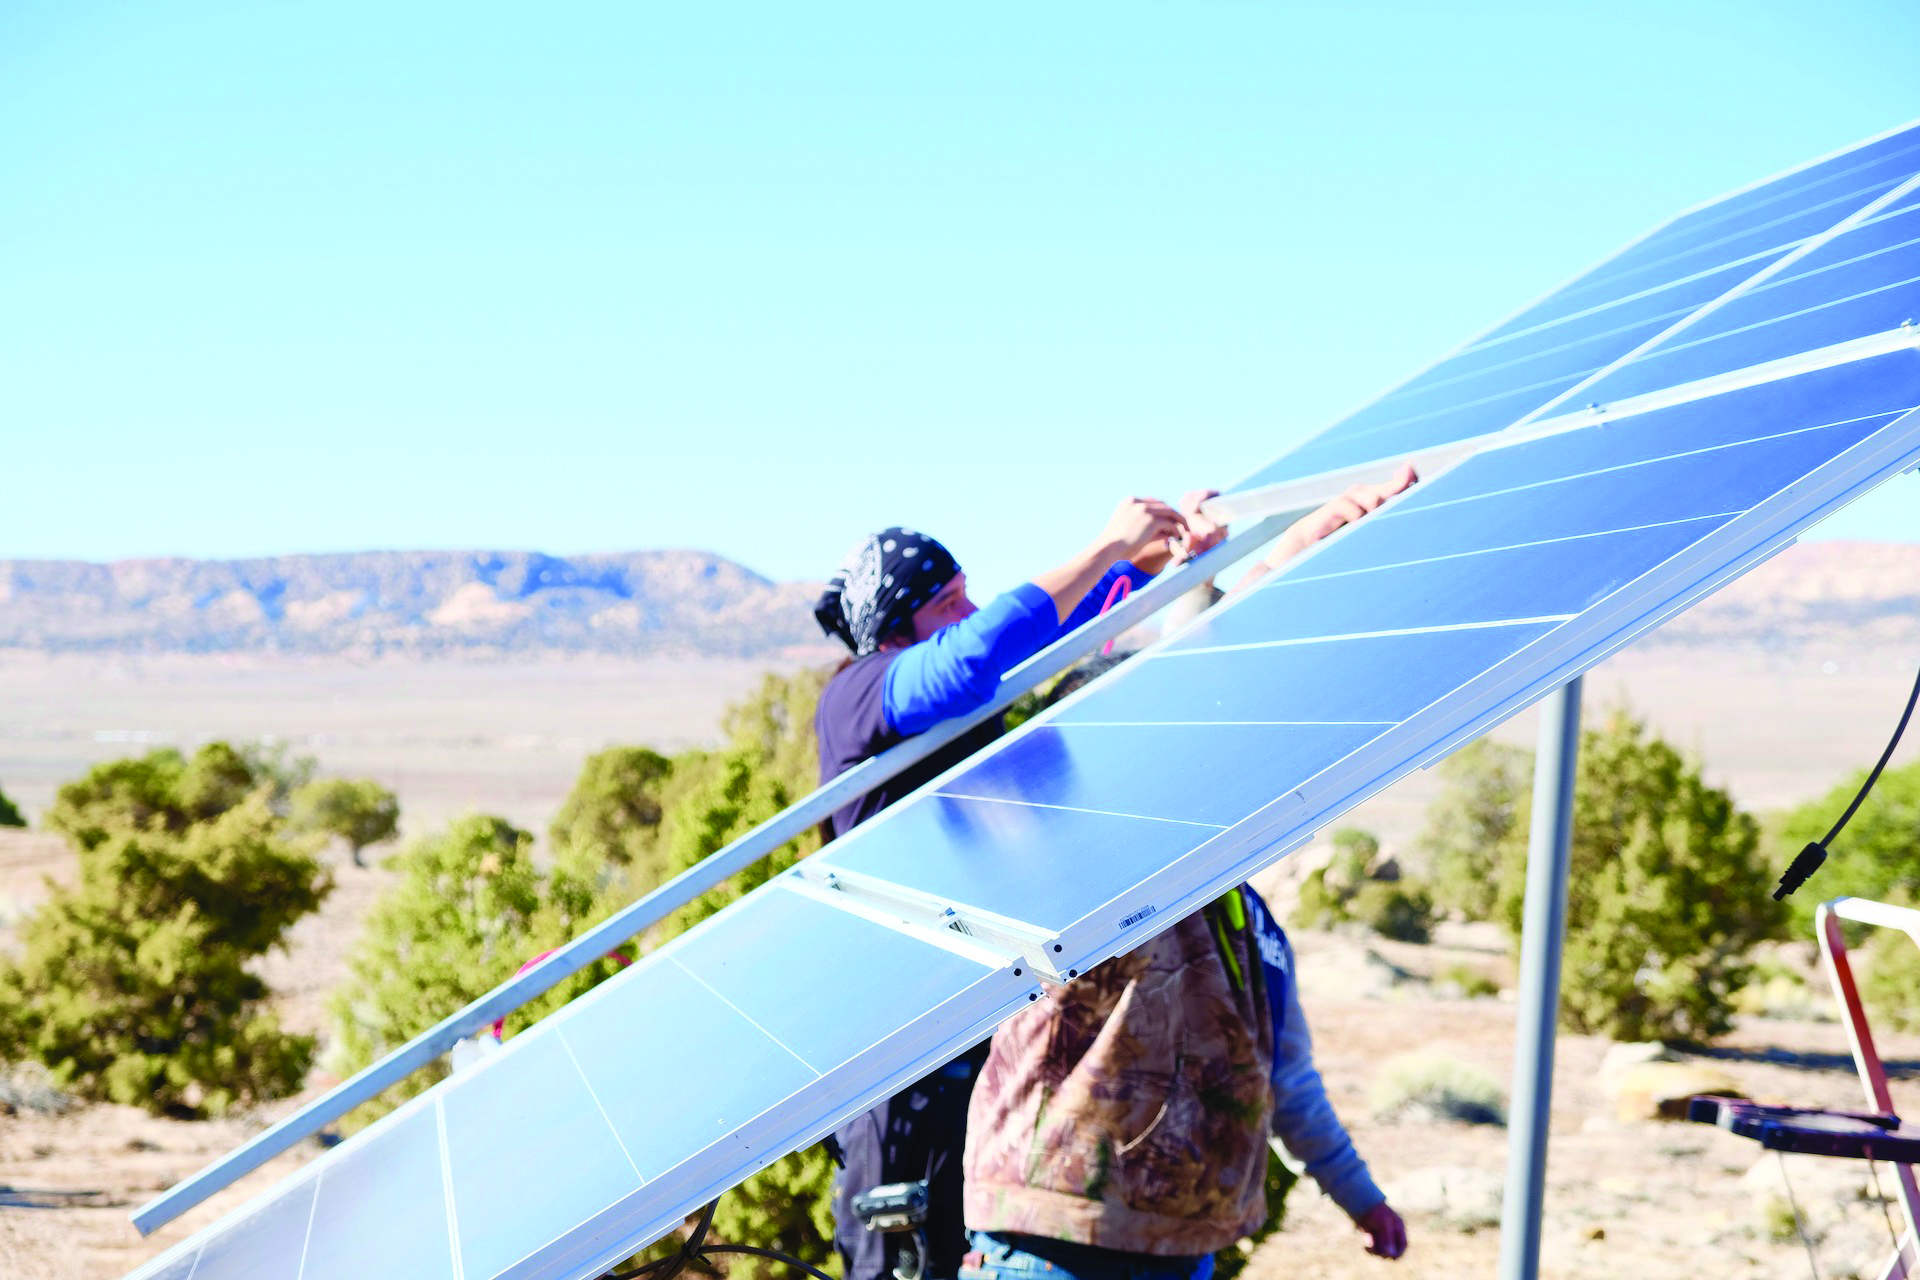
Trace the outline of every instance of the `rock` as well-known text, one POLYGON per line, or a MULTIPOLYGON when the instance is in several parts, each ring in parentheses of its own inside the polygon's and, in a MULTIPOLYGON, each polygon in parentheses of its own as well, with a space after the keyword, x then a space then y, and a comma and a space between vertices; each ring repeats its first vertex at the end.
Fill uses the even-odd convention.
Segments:
POLYGON ((1504 1184, 1502 1175, 1496 1172, 1462 1166, 1436 1166, 1409 1172, 1384 1187, 1389 1201, 1402 1215, 1419 1215, 1431 1217, 1454 1229, 1468 1231, 1499 1225, 1504 1184))
POLYGON ((1623 1042, 1610 1045, 1603 1057, 1599 1071, 1603 1084, 1632 1068, 1648 1062, 1674 1062, 1682 1060, 1680 1055, 1660 1042, 1623 1042))
POLYGON ((1610 1076, 1602 1072, 1602 1091, 1613 1101, 1616 1117, 1623 1121, 1644 1120, 1685 1120, 1688 1100, 1696 1094, 1743 1098, 1747 1096, 1724 1071, 1700 1063, 1667 1061, 1643 1061, 1635 1065, 1625 1067, 1610 1076))

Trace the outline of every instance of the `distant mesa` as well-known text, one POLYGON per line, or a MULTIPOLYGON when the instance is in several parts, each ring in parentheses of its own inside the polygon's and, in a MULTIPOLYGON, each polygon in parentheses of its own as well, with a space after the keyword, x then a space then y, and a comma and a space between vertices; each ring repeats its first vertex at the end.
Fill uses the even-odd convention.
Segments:
MULTIPOLYGON (((351 654, 578 653, 637 656, 696 654, 744 659, 828 654, 810 613, 817 585, 773 582, 719 556, 695 551, 654 551, 561 557, 532 552, 381 552, 218 561, 158 559, 101 563, 0 560, 0 647, 50 652, 351 654)), ((1832 644, 1858 648, 1920 647, 1920 544, 1827 542, 1794 547, 1640 642, 1642 647, 1771 648, 1832 644)))
POLYGON ((625 655, 699 654, 744 658, 772 656, 822 643, 810 609, 817 585, 773 582, 717 555, 694 551, 650 551, 561 558, 533 552, 382 552, 228 560, 154 559, 98 564, 69 561, 0 560, 0 647, 50 652, 356 654, 462 652, 574 652, 625 655))

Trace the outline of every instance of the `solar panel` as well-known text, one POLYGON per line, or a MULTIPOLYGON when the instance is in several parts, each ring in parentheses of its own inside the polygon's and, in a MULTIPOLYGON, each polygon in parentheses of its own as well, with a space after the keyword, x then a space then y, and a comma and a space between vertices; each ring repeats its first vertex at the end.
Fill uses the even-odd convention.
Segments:
POLYGON ((1908 179, 1920 164, 1920 131, 1907 130, 1686 214, 1467 349, 1452 374, 1442 364, 1263 474, 1288 475, 1390 459, 1413 441, 1476 438, 1476 451, 1306 555, 535 1027, 485 1066, 447 1081, 139 1273, 144 1277, 593 1276, 724 1189, 958 1051, 1034 995, 1034 972, 1067 979, 1182 916, 1308 838, 1348 807, 1517 710, 1768 555, 1837 506, 1920 458, 1920 337, 1888 320, 1907 291, 1908 179), (1545 417, 1541 407, 1581 382, 1600 410, 1545 417), (1635 356, 1644 334, 1674 332, 1635 356), (1780 265, 1764 290, 1753 273, 1780 265))
POLYGON ((1566 657, 1625 642, 1688 593, 1784 534, 1778 522, 1829 482, 1845 492, 1857 467, 1879 474, 1920 457, 1920 354, 1908 351, 1668 407, 1592 428, 1529 439, 1482 452, 1331 542, 1287 574, 1208 616, 1051 714, 1032 720, 991 756, 952 772, 805 864, 800 873, 875 897, 948 909, 994 938, 1027 940, 1038 964, 1056 976, 1083 969, 1124 946, 1127 932, 1164 911, 1163 888, 1189 885, 1176 901, 1205 901, 1433 752, 1565 676, 1566 657))
POLYGON ((456 1075, 320 1159, 246 1208, 152 1263, 141 1275, 181 1280, 526 1277, 594 1275, 681 1220, 681 1204, 702 1204, 759 1166, 820 1137, 840 1115, 857 1110, 953 1056, 1037 994, 1031 972, 958 936, 823 896, 795 879, 764 886, 516 1038, 482 1068, 456 1075), (860 1000, 823 1011, 822 995, 849 987, 849 968, 886 977, 860 985, 860 1000))
MULTIPOLYGON (((1716 201, 1662 225, 1611 258, 1237 484, 1229 492, 1238 493, 1452 444, 1510 428, 1705 306, 1758 275, 1920 174, 1920 126, 1913 126, 1716 201)), ((1675 360, 1649 376, 1658 387, 1686 381, 1695 362, 1675 360)))

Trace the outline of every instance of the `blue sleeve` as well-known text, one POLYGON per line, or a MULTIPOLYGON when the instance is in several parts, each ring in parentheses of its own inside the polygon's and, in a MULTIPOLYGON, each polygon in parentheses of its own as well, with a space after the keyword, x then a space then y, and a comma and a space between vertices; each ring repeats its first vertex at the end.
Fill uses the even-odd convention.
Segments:
POLYGON ((1000 597, 966 619, 941 629, 928 640, 908 647, 886 670, 882 707, 890 727, 902 737, 920 733, 949 718, 966 713, 992 700, 1005 673, 1055 640, 1062 632, 1052 597, 1029 582, 1000 597))
POLYGON ((1152 577, 1126 561, 1119 561, 1112 566, 1095 586, 1077 605, 1060 627, 1060 633, 1064 634, 1078 628, 1099 615, 1116 581, 1124 577, 1130 582, 1129 591, 1137 590, 1150 581, 1152 577))
POLYGON ((1293 954, 1283 932, 1256 893, 1242 889, 1252 910, 1269 998, 1274 1005, 1274 1063, 1271 1077, 1275 1103, 1270 1130, 1344 1212, 1355 1218, 1385 1200, 1327 1098, 1323 1081, 1312 1061, 1311 1038, 1299 1003, 1293 954))

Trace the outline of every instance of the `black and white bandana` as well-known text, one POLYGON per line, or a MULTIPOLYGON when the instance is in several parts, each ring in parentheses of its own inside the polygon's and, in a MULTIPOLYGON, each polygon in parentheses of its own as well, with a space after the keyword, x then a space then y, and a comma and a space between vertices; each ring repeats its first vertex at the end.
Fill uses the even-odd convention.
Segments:
POLYGON ((938 541, 907 528, 891 527, 862 539, 850 552, 814 607, 814 614, 825 632, 840 638, 859 657, 875 652, 884 638, 907 624, 913 612, 927 603, 961 571, 956 561, 938 541))

